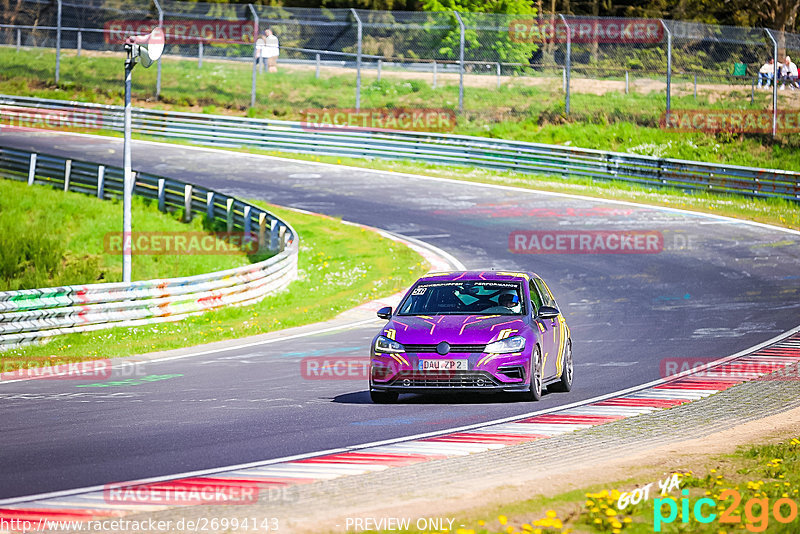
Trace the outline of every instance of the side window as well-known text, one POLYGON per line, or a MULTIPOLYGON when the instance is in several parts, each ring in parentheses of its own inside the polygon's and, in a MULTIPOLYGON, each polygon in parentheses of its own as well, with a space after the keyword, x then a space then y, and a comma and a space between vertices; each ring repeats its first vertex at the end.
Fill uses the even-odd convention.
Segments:
POLYGON ((538 288, 542 298, 543 304, 547 306, 555 306, 555 302, 553 297, 543 280, 536 278, 535 281, 536 285, 538 288))
POLYGON ((535 284, 532 279, 529 285, 530 295, 533 307, 532 314, 536 315, 538 311, 542 304, 541 298, 535 284))

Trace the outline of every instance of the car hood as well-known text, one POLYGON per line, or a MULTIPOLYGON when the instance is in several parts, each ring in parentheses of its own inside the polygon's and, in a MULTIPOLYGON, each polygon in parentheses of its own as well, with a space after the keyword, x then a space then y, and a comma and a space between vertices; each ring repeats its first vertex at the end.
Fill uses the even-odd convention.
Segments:
POLYGON ((393 334, 396 341, 402 344, 437 344, 445 340, 450 344, 483 344, 524 331, 525 324, 521 316, 497 315, 439 315, 437 316, 398 316, 389 321, 382 334, 387 330, 394 330, 393 334), (503 332, 508 329, 516 330, 517 332, 503 332))

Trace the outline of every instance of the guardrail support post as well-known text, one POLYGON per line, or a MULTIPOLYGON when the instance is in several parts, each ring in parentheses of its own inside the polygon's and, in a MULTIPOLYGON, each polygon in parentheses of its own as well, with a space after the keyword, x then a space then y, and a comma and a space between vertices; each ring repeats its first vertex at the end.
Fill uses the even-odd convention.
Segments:
POLYGON ((669 29, 663 19, 659 19, 664 29, 667 36, 667 62, 666 85, 666 120, 669 124, 671 109, 671 86, 672 64, 672 35, 669 29))
POLYGON ((465 37, 465 26, 459 12, 454 11, 456 17, 460 28, 459 55, 459 113, 463 112, 464 86, 464 59, 465 37))
POLYGON ((226 205, 226 212, 227 232, 230 233, 233 231, 234 225, 234 208, 233 210, 234 198, 227 198, 226 205))
POLYGON ((252 241, 251 236, 251 208, 249 205, 245 205, 243 212, 243 230, 244 234, 243 239, 243 243, 248 243, 252 241))
POLYGON ((355 18, 357 23, 357 67, 356 90, 356 111, 358 112, 360 109, 361 81, 362 51, 362 47, 363 27, 362 22, 358 14, 353 7, 351 8, 351 12, 355 18))
POLYGON ((263 252, 269 248, 266 239, 266 227, 267 215, 265 212, 261 211, 258 216, 258 222, 259 226, 258 235, 258 251, 263 252))
POLYGON ((315 78, 318 79, 320 78, 320 55, 318 52, 316 55, 316 63, 315 78))
POLYGON ((165 178, 158 178, 158 210, 162 212, 166 212, 165 199, 165 178))
POLYGON ((192 211, 192 200, 193 186, 187 183, 184 188, 184 222, 191 222, 193 214, 192 211))
POLYGON ((69 190, 71 174, 72 160, 70 159, 65 160, 64 184, 64 192, 68 192, 69 190))
POLYGON ((270 221, 270 241, 269 248, 271 251, 275 251, 279 249, 278 236, 278 221, 274 219, 270 221))
POLYGON ((56 55, 55 78, 55 83, 58 84, 60 77, 60 67, 61 45, 61 38, 62 16, 62 0, 56 0, 57 4, 57 22, 56 45, 56 55))
POLYGON ((279 247, 279 251, 281 252, 285 249, 286 241, 285 243, 285 238, 286 226, 284 225, 280 225, 279 228, 278 235, 279 247))
POLYGON ((98 168, 97 179, 97 198, 104 199, 105 174, 105 166, 99 164, 98 168))
MULTIPOLYGON (((156 99, 160 98, 161 87, 162 73, 162 65, 161 56, 157 61, 157 68, 156 91, 156 99)), ((159 27, 163 27, 163 11, 160 5, 159 0, 153 0, 155 6, 158 12, 158 23, 159 27)))
POLYGON ((29 171, 28 178, 28 186, 33 185, 35 178, 35 173, 37 161, 37 153, 32 153, 30 157, 29 171))
POLYGON ((253 47, 252 67, 251 80, 251 89, 250 108, 254 107, 256 103, 256 95, 257 59, 258 49, 255 44, 259 34, 259 19, 258 14, 252 4, 247 4, 253 17, 253 40, 254 38, 253 47))
POLYGON ((215 218, 214 201, 215 193, 211 191, 207 192, 206 205, 206 216, 209 223, 213 222, 215 218))
POLYGON ((82 43, 82 31, 78 29, 77 36, 77 44, 76 48, 77 50, 77 54, 76 52, 77 57, 80 57, 81 53, 82 43))
POLYGON ((565 79, 564 83, 565 87, 565 114, 570 115, 570 105, 571 95, 570 91, 571 71, 571 30, 563 14, 559 14, 560 17, 567 30, 566 33, 567 40, 566 40, 565 73, 565 79))

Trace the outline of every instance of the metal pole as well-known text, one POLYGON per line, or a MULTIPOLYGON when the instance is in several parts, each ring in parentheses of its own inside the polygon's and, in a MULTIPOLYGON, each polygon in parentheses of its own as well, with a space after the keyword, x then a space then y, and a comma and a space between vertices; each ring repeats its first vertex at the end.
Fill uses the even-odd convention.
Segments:
POLYGON ((567 30, 566 33, 567 39, 566 46, 565 69, 566 76, 565 87, 565 114, 569 116, 570 110, 570 90, 571 68, 571 31, 563 14, 559 14, 560 17, 567 30))
POLYGON ((202 68, 203 58, 204 47, 202 42, 201 40, 198 44, 198 68, 202 68))
MULTIPOLYGON (((161 89, 162 73, 162 64, 160 56, 157 62, 156 97, 157 99, 160 98, 161 89)), ((155 6, 158 12, 159 27, 163 27, 163 11, 158 0, 153 0, 155 6)))
POLYGON ((316 55, 316 65, 315 78, 319 80, 320 74, 320 55, 318 52, 316 55))
POLYGON ((379 82, 381 81, 382 61, 381 59, 378 59, 377 64, 377 81, 379 82))
POLYGON ((354 8, 351 8, 351 12, 357 21, 357 68, 356 91, 356 111, 360 111, 361 76, 362 52, 362 41, 363 31, 362 22, 358 14, 354 8))
POLYGON ((672 63, 672 35, 669 29, 663 19, 659 19, 664 29, 667 36, 667 62, 666 85, 666 120, 669 124, 671 109, 671 85, 672 63))
POLYGON ((625 74, 625 93, 626 95, 629 94, 629 73, 626 69, 625 74))
POLYGON ((777 133, 777 101, 778 61, 778 47, 777 42, 769 29, 764 29, 773 44, 773 63, 774 67, 773 72, 773 95, 772 101, 773 109, 773 113, 772 136, 775 137, 777 133))
POLYGON ((437 63, 434 59, 433 64, 433 84, 432 88, 435 89, 437 88, 437 63))
POLYGON ((463 114, 464 86, 464 60, 465 38, 465 26, 459 12, 455 11, 454 12, 460 27, 459 56, 459 112, 463 114))
POLYGON ((257 69, 256 71, 257 52, 256 41, 259 34, 259 17, 252 3, 248 5, 254 20, 253 33, 253 55, 252 62, 251 85, 251 91, 250 108, 254 107, 256 102, 256 83, 257 69))
POLYGON ((497 75, 496 88, 500 89, 501 81, 501 64, 498 62, 496 65, 496 71, 497 75))
POLYGON ((82 32, 80 29, 77 33, 77 57, 80 57, 82 45, 82 32))
POLYGON ((123 191, 123 282, 131 283, 131 248, 130 244, 132 237, 131 197, 133 189, 131 163, 131 91, 132 71, 135 65, 131 45, 126 45, 127 57, 125 64, 125 93, 124 126, 123 167, 124 172, 123 191))
POLYGON ((697 97, 697 75, 695 72, 694 77, 694 98, 696 101, 697 97))
POLYGON ((21 45, 21 30, 22 29, 18 28, 16 34, 17 32, 17 38, 16 51, 19 52, 21 45))
POLYGON ((57 0, 57 24, 56 47, 56 55, 55 78, 55 83, 58 84, 60 76, 60 67, 61 45, 61 36, 62 14, 62 0, 57 0))

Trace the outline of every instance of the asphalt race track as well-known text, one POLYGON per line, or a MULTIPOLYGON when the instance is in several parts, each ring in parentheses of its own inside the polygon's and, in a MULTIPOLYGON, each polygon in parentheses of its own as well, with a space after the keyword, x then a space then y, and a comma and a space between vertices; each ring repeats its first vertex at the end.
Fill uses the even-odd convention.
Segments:
MULTIPOLYGON (((41 380, 0 384, 4 476, 0 480, 0 499, 268 459, 444 429, 570 403, 658 379, 664 358, 723 357, 762 342, 800 324, 800 235, 722 219, 675 211, 477 185, 176 146, 134 143, 133 168, 208 186, 232 195, 314 211, 416 237, 448 251, 471 269, 535 270, 549 283, 572 330, 576 368, 575 387, 570 394, 548 394, 538 403, 519 403, 488 396, 453 397, 403 396, 397 405, 371 405, 364 381, 303 379, 299 361, 306 356, 364 356, 381 322, 349 330, 177 360, 144 364, 144 374, 161 379, 133 386, 87 387, 84 380, 41 380), (662 236, 658 253, 554 254, 522 254, 509 251, 509 236, 513 231, 650 231, 662 236)), ((121 139, 26 132, 2 132, 0 145, 121 166, 121 139)))

